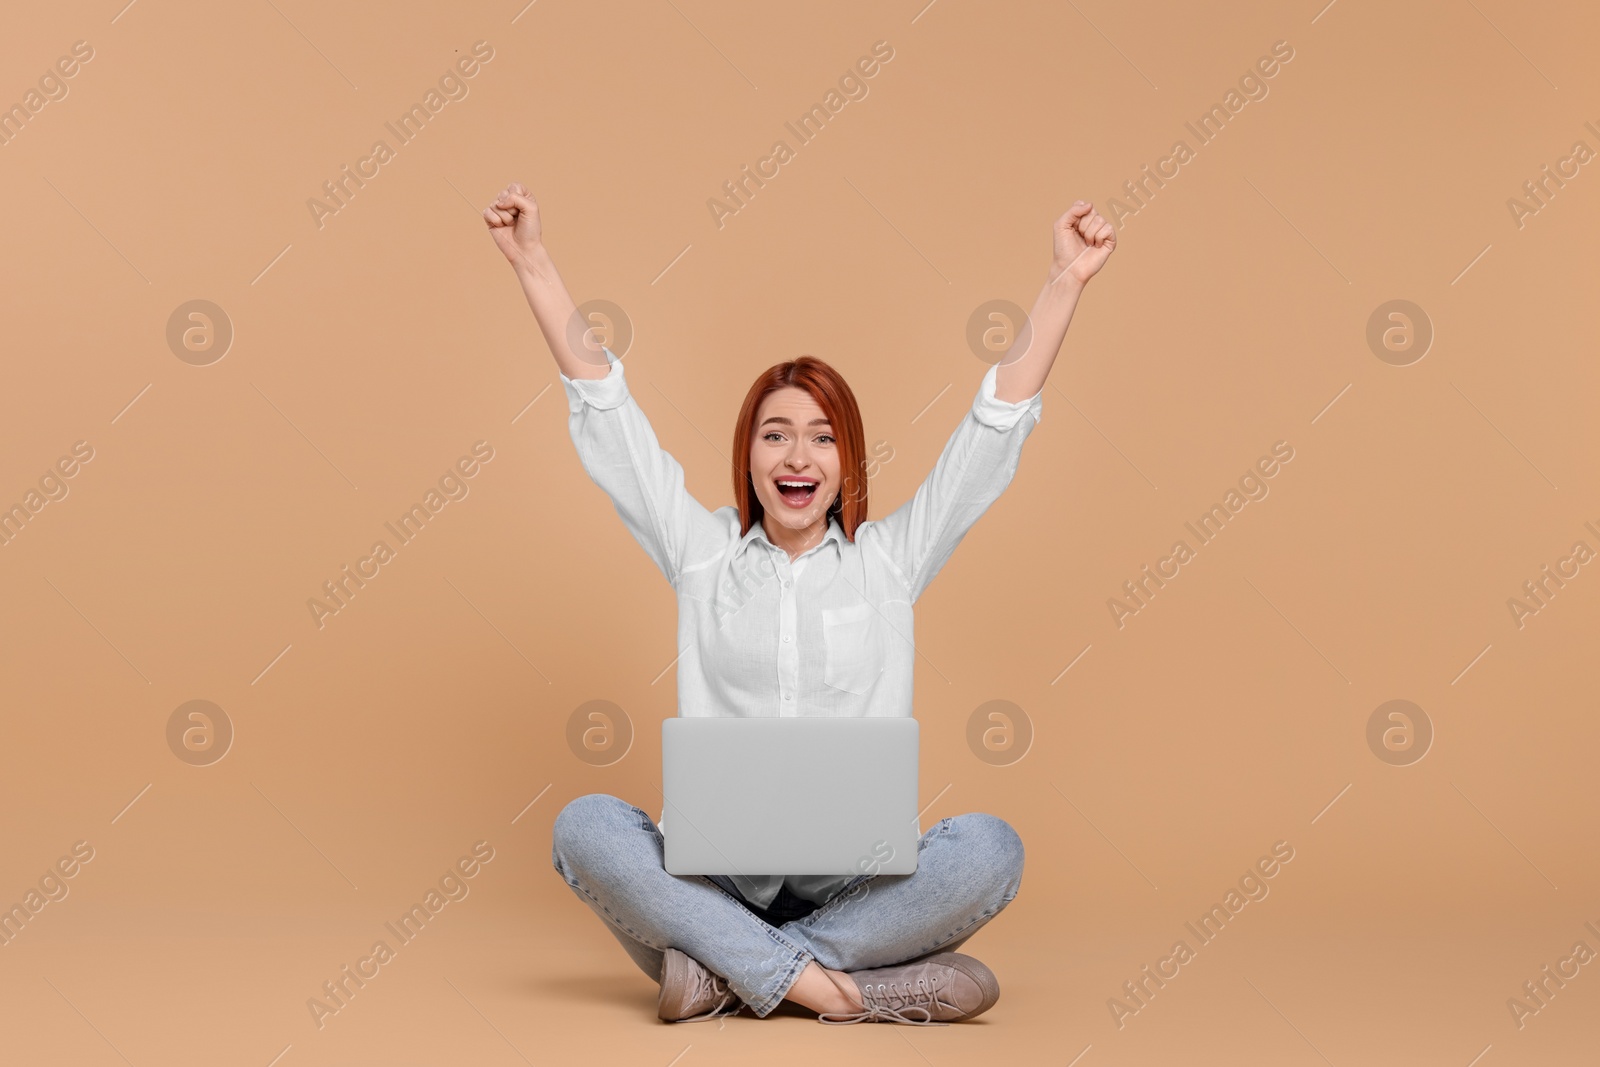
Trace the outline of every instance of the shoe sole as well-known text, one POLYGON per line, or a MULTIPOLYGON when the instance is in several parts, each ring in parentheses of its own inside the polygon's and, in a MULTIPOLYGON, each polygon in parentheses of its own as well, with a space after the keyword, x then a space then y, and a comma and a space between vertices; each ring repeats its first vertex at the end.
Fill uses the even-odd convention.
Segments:
POLYGON ((683 999, 687 985, 689 959, 686 954, 674 948, 665 949, 658 1005, 658 1017, 664 1021, 673 1022, 678 1021, 682 1015, 683 999))

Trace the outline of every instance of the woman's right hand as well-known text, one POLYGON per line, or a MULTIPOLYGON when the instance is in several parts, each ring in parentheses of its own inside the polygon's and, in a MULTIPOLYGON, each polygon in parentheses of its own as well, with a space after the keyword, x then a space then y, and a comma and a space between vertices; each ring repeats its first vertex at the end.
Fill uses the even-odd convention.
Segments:
POLYGON ((532 257, 540 250, 542 235, 537 204, 525 186, 513 181, 482 214, 491 235, 502 252, 513 266, 531 266, 532 257))

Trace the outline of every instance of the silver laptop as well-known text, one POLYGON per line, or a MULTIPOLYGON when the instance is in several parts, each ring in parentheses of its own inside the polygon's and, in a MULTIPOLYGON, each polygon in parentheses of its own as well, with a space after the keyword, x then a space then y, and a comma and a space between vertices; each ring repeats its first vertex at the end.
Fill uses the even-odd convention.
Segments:
POLYGON ((665 869, 673 875, 774 875, 914 874, 920 836, 918 801, 919 722, 911 717, 671 717, 662 721, 665 869))

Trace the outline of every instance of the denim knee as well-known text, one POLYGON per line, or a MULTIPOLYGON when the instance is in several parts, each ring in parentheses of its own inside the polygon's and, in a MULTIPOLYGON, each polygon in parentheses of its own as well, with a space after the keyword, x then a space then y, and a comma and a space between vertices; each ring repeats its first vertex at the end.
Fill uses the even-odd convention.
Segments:
POLYGON ((563 863, 583 858, 589 846, 600 840, 609 828, 620 825, 619 820, 632 815, 633 807, 619 798, 608 794, 594 793, 573 798, 558 814, 552 826, 552 865, 564 874, 563 863))
POLYGON ((951 828, 962 840, 963 851, 976 866, 992 873, 994 889, 1004 903, 1009 903, 1019 891, 1024 864, 1024 847, 1019 835, 1004 819, 988 813, 973 812, 954 817, 951 828))

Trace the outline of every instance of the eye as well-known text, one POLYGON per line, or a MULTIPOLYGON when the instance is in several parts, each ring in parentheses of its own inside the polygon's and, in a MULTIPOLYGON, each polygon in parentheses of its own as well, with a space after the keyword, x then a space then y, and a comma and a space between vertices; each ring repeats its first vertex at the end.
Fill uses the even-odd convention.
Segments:
POLYGON ((834 443, 834 437, 829 434, 821 434, 818 439, 827 441, 829 443, 834 443))
POLYGON ((772 430, 763 435, 763 440, 770 440, 775 437, 781 439, 782 435, 780 431, 772 430))

